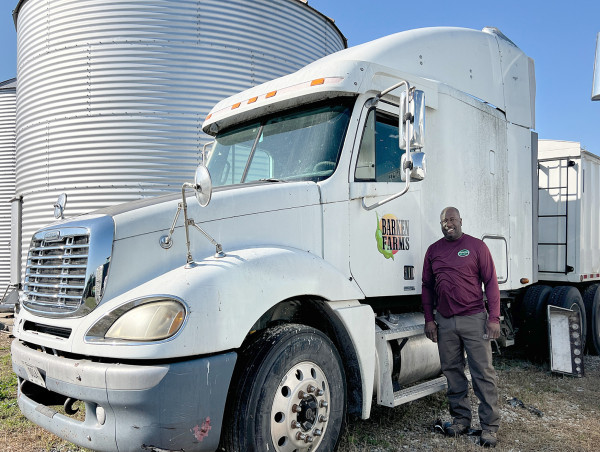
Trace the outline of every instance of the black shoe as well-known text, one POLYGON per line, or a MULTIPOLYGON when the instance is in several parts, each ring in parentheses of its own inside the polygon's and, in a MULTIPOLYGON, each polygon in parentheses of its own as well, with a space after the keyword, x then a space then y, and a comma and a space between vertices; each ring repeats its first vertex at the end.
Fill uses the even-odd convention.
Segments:
POLYGON ((495 432, 488 430, 482 430, 481 436, 480 439, 480 445, 486 447, 495 447, 497 443, 497 437, 495 432))
POLYGON ((452 424, 447 427, 446 426, 445 432, 447 436, 456 437, 467 433, 469 429, 470 426, 463 424, 454 421, 452 424))

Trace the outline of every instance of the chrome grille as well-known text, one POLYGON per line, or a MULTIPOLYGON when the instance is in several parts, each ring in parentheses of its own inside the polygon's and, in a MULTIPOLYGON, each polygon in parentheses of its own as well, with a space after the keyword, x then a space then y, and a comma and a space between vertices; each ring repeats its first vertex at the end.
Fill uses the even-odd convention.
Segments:
POLYGON ((34 234, 28 255, 22 302, 22 306, 32 313, 45 317, 79 317, 87 315, 100 303, 107 285, 114 234, 114 221, 110 215, 88 215, 72 221, 46 227, 34 234))
POLYGON ((26 304, 29 308, 46 312, 65 313, 72 313, 79 308, 85 295, 89 245, 89 232, 73 235, 53 234, 48 240, 43 237, 33 236, 28 256, 24 290, 27 296, 26 304))

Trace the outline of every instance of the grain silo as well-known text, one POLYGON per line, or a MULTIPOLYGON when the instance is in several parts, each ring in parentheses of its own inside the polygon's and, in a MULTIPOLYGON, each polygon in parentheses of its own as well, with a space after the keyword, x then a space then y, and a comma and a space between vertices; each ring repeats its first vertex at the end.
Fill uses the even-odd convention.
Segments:
POLYGON ((16 99, 16 79, 11 79, 0 83, 0 302, 7 295, 10 284, 11 240, 11 200, 14 196, 15 190, 15 121, 16 99))
POLYGON ((53 220, 53 205, 60 193, 67 193, 69 201, 64 215, 70 216, 117 203, 178 190, 183 182, 191 179, 203 144, 210 140, 201 131, 201 125, 211 106, 223 97, 295 70, 312 61, 345 47, 347 42, 333 22, 300 0, 109 0, 20 0, 14 12, 18 46, 17 58, 16 193, 22 200, 21 243, 25 254, 32 232, 53 220))

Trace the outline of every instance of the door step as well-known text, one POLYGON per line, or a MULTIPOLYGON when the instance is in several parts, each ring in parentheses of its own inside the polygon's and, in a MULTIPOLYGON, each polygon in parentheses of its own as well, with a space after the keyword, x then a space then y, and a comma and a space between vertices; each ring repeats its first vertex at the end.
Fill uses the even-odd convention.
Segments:
POLYGON ((447 382, 446 377, 442 376, 435 379, 431 380, 394 392, 394 396, 393 405, 394 407, 435 393, 447 389, 447 382))

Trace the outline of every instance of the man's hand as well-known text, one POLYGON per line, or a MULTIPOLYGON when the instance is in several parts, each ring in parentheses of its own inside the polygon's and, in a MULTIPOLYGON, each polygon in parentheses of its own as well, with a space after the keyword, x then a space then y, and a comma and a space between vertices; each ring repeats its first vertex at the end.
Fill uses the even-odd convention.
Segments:
POLYGON ((490 340, 494 340, 499 338, 500 336, 500 327, 499 323, 492 322, 488 321, 487 324, 486 332, 490 340))
POLYGON ((430 322, 426 322, 424 330, 425 330, 425 334, 427 338, 428 338, 435 343, 437 343, 437 324, 433 321, 428 321, 430 322))

